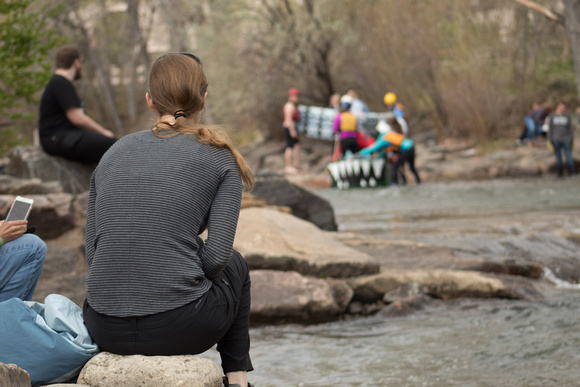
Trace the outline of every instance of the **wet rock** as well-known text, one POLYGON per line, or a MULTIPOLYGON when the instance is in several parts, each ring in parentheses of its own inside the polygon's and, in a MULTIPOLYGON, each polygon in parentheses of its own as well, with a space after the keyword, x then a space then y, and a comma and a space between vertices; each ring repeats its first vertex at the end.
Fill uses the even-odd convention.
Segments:
POLYGON ((30 387, 31 383, 31 379, 29 374, 24 370, 20 368, 14 364, 8 364, 0 363, 0 387, 30 387))
POLYGON ((211 360, 192 355, 166 356, 145 356, 139 355, 123 356, 102 352, 91 359, 82 369, 78 379, 78 384, 86 384, 92 387, 147 387, 170 386, 207 387, 219 387, 223 386, 221 369, 211 360))
POLYGON ((369 316, 375 314, 383 308, 384 308, 384 304, 378 303, 363 303, 356 301, 350 304, 347 310, 348 314, 345 316, 346 318, 356 316, 369 316))
POLYGON ((405 284, 398 288, 390 291, 385 294, 382 299, 384 303, 388 304, 393 303, 400 300, 414 297, 420 295, 428 295, 429 289, 425 286, 415 282, 411 283, 405 284))
POLYGON ((363 314, 365 310, 365 304, 362 303, 358 301, 355 301, 350 304, 348 308, 348 313, 352 315, 354 315, 363 314))
POLYGON ((491 261, 478 261, 474 262, 465 262, 457 268, 470 271, 478 271, 486 273, 504 274, 511 275, 516 275, 529 278, 538 279, 542 277, 544 270, 540 265, 533 263, 522 263, 510 261, 497 262, 491 261))
POLYGON ((7 155, 8 161, 6 168, 6 174, 12 176, 26 179, 37 178, 43 181, 59 181, 63 191, 73 194, 77 194, 88 190, 91 176, 97 164, 85 164, 46 154, 40 147, 26 146, 19 146, 11 149, 7 155))
POLYGON ((428 294, 444 299, 448 299, 464 297, 489 298, 501 298, 535 300, 543 298, 540 292, 536 291, 530 280, 522 277, 508 276, 496 276, 486 275, 478 272, 466 271, 434 270, 430 271, 412 270, 386 270, 376 275, 349 280, 349 284, 355 292, 354 299, 366 302, 372 302, 382 298, 384 294, 404 284, 414 282, 425 286, 428 290, 428 294))
POLYGON ((379 272, 379 264, 371 257, 366 254, 344 245, 333 238, 332 233, 321 231, 311 223, 290 215, 268 208, 249 208, 241 211, 234 246, 244 257, 252 269, 264 269, 290 271, 296 271, 302 274, 321 277, 343 278, 375 273, 379 272))
POLYGON ((348 285, 344 280, 328 279, 327 281, 331 289, 334 301, 336 302, 340 309, 345 310, 348 306, 354 295, 354 291, 348 285))
POLYGON ((271 205, 282 206, 286 206, 290 208, 293 215, 300 218, 311 222, 323 230, 334 231, 338 230, 334 215, 334 210, 328 201, 301 187, 286 180, 284 176, 266 172, 256 173, 256 182, 252 194, 257 197, 264 199, 271 205))
MULTIPOLYGON (((509 250, 510 255, 515 255, 519 256, 518 260, 513 259, 497 260, 488 260, 458 255, 453 248, 408 240, 384 240, 371 238, 352 233, 340 233, 336 236, 341 242, 358 250, 367 253, 376 259, 384 269, 427 270, 439 269, 477 271, 488 273, 516 275, 534 279, 542 278, 544 271, 542 265, 534 262, 527 262, 522 259, 526 251, 517 250, 513 246, 503 243, 509 250)), ((549 261, 555 261, 551 257, 549 261)))
MULTIPOLYGON (((26 195, 34 200, 34 204, 29 215, 28 220, 29 226, 37 227, 35 232, 40 238, 47 239, 55 238, 74 228, 73 197, 71 194, 63 193, 56 193, 44 195, 26 195)), ((0 215, 3 219, 7 214, 11 205, 16 196, 6 195, 0 195, 0 215)))
POLYGON ((352 298, 345 295, 349 291, 336 292, 336 282, 334 285, 325 280, 311 277, 305 277, 295 272, 286 272, 267 270, 252 270, 251 275, 252 286, 251 291, 251 323, 280 323, 293 322, 310 323, 334 320, 343 313, 352 298))
POLYGON ((378 311, 377 315, 385 317, 399 317, 404 316, 416 311, 422 310, 426 305, 432 301, 432 298, 425 294, 418 294, 402 298, 397 300, 378 311))

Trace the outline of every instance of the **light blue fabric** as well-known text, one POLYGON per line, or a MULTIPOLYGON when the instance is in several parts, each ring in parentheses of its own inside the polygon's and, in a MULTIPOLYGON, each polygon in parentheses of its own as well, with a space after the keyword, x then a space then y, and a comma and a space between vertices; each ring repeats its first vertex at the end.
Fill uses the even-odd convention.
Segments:
POLYGON ((396 118, 401 118, 405 119, 405 114, 404 110, 403 110, 398 106, 400 105, 396 103, 393 108, 393 112, 396 118))
POLYGON ((16 297, 0 303, 0 362, 8 364, 15 364, 29 373, 31 378, 32 386, 43 384, 64 382, 76 376, 87 361, 99 352, 99 348, 93 341, 85 327, 81 308, 62 295, 52 294, 45 299, 45 304, 34 302, 24 302, 16 297))

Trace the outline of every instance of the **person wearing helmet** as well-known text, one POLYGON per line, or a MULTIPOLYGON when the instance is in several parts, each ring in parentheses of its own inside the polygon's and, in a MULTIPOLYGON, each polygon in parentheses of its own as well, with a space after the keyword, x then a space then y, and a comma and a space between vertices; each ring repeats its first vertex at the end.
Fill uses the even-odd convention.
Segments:
POLYGON ((288 97, 287 101, 283 107, 283 129, 287 142, 284 155, 285 165, 284 173, 289 174, 296 174, 299 169, 299 142, 296 124, 300 117, 297 105, 299 94, 299 90, 295 88, 288 89, 288 97))
MULTIPOLYGON (((368 156, 375 152, 381 151, 386 152, 391 151, 400 153, 399 154, 392 168, 391 181, 391 185, 398 185, 398 169, 408 162, 410 168, 416 179, 417 185, 421 185, 421 180, 415 168, 415 150, 413 141, 409 138, 405 138, 403 134, 389 128, 386 132, 380 135, 375 143, 361 150, 359 154, 362 156, 368 156)), ((398 120, 394 120, 389 124, 392 126, 398 126, 398 120)))
POLYGON ((392 111, 395 116, 397 121, 401 127, 403 135, 406 136, 408 135, 407 115, 405 107, 401 104, 397 102, 397 98, 396 94, 392 92, 388 92, 384 97, 384 102, 388 109, 392 111))
POLYGON ((357 120, 350 110, 352 105, 353 100, 351 96, 346 94, 341 97, 340 113, 336 117, 333 126, 333 132, 339 134, 340 142, 340 149, 341 157, 345 157, 348 153, 352 154, 356 153, 359 149, 357 138, 358 137, 357 126, 357 120))

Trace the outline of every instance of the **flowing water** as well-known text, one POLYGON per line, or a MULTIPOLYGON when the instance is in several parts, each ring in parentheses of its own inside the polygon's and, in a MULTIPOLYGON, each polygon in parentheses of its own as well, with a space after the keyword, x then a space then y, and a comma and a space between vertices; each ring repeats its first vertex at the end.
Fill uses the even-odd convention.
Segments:
MULTIPOLYGON (((248 377, 259 386, 580 386, 580 286, 567 280, 580 272, 580 178, 558 180, 545 178, 538 180, 509 180, 442 184, 428 183, 418 187, 343 190, 329 189, 316 192, 333 204, 340 232, 350 232, 377 238, 414 240, 449 247, 465 257, 496 259, 512 258, 539 263, 547 268, 545 278, 537 284, 546 297, 541 301, 467 299, 434 302, 425 309, 403 317, 391 318, 374 316, 309 326, 289 325, 251 328, 252 346, 251 353, 255 369, 248 377)), ((219 355, 213 350, 207 354, 219 363, 219 355)))

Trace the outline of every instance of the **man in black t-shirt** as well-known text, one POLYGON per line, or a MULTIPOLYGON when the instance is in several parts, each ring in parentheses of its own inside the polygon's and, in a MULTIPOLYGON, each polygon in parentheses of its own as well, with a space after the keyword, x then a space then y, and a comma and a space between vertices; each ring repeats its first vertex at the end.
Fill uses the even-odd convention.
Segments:
POLYGON ((73 46, 64 46, 57 51, 56 60, 56 70, 46 87, 40 102, 39 127, 39 135, 41 144, 45 152, 49 154, 63 157, 69 159, 86 163, 97 163, 103 155, 116 140, 114 134, 97 123, 84 112, 84 104, 78 95, 72 82, 81 78, 81 62, 79 50, 73 46))

